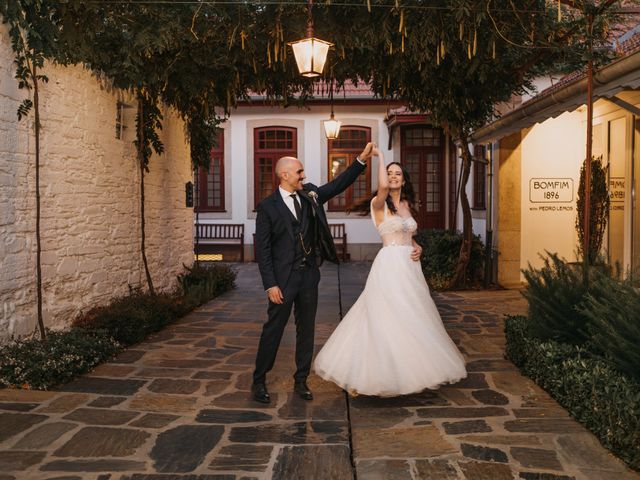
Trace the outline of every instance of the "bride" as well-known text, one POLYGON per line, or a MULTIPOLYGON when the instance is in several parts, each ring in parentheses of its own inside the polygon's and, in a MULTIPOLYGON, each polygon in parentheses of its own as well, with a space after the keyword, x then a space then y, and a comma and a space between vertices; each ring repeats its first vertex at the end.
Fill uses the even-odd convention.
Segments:
POLYGON ((378 190, 370 205, 372 218, 382 240, 383 246, 374 260, 363 292, 320 351, 314 361, 314 370, 320 377, 333 382, 350 393, 385 397, 408 394, 436 388, 443 383, 454 383, 466 377, 465 361, 446 331, 423 276, 419 260, 421 249, 413 238, 417 230, 413 189, 406 171, 398 162, 392 162, 385 168, 383 155, 376 147, 372 153, 379 157, 378 190))

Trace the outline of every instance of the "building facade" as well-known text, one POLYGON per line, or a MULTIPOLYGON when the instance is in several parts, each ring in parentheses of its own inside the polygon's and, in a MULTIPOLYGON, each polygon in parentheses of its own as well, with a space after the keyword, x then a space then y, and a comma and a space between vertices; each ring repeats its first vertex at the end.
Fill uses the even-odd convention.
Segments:
MULTIPOLYGON (((577 261, 578 239, 576 227, 577 211, 576 203, 581 169, 586 155, 587 124, 586 85, 587 80, 584 74, 574 74, 518 106, 493 123, 474 133, 474 141, 491 151, 491 187, 495 193, 490 201, 494 214, 489 226, 495 233, 499 283, 505 286, 517 286, 523 282, 522 268, 542 266, 544 252, 556 253, 570 261, 577 261)), ((626 271, 640 268, 640 228, 638 188, 640 179, 640 52, 637 48, 637 41, 632 40, 632 46, 617 60, 597 71, 594 78, 593 129, 592 141, 593 157, 601 157, 606 170, 610 202, 607 227, 601 252, 611 265, 619 264, 626 271)))
MULTIPOLYGON (((327 140, 322 122, 329 119, 331 107, 321 96, 304 108, 292 107, 284 108, 267 106, 258 100, 238 106, 223 124, 218 146, 213 150, 209 170, 200 169, 196 176, 196 223, 244 225, 245 260, 252 260, 256 210, 258 202, 273 192, 278 183, 275 173, 275 161, 284 155, 297 156, 305 166, 306 181, 320 185, 331 180, 353 162, 367 142, 373 141, 382 149, 387 163, 394 161, 401 162, 409 172, 417 196, 420 228, 448 228, 458 222, 455 213, 460 207, 455 200, 458 183, 455 150, 450 138, 442 130, 430 124, 427 116, 411 114, 401 107, 390 108, 386 102, 373 99, 369 90, 352 87, 344 100, 336 101, 334 106, 335 118, 342 122, 339 139, 327 140)), ((344 224, 348 238, 348 253, 352 260, 372 260, 380 246, 379 237, 369 216, 362 216, 350 210, 354 205, 371 198, 377 187, 377 158, 351 188, 325 205, 330 224, 344 224)), ((484 202, 476 204, 480 218, 484 215, 484 202)), ((198 242, 214 244, 226 242, 197 238, 198 242)), ((235 259, 234 253, 217 258, 235 259)), ((484 175, 479 177, 484 187, 484 175)), ((474 187, 470 185, 470 196, 474 187)))

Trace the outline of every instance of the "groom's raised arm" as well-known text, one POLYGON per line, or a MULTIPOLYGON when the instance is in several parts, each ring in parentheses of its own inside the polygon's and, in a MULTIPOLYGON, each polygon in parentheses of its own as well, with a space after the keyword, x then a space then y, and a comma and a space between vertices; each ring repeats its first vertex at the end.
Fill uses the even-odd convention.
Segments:
POLYGON ((257 260, 264 288, 266 290, 277 285, 273 264, 271 238, 271 220, 269 216, 264 210, 264 206, 260 203, 257 208, 256 227, 256 252, 257 260))

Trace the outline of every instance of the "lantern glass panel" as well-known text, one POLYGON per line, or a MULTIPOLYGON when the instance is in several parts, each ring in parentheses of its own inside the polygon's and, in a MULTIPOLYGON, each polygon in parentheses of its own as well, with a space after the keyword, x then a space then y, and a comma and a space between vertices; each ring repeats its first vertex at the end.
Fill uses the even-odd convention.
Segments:
POLYGON ((341 124, 341 122, 331 118, 330 120, 326 120, 323 122, 326 135, 327 139, 337 139, 339 135, 341 124))

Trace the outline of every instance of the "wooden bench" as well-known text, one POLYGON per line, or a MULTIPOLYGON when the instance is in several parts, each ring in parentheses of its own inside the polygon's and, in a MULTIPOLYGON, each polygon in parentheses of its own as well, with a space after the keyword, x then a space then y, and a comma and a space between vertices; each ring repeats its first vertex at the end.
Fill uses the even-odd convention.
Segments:
POLYGON ((338 255, 342 257, 342 261, 345 262, 349 260, 349 255, 347 251, 347 238, 346 227, 344 223, 340 223, 338 224, 329 224, 330 229, 338 255))
MULTIPOLYGON (((346 227, 344 223, 339 224, 329 224, 330 230, 333 238, 339 258, 341 255, 343 263, 349 260, 349 254, 347 251, 347 240, 346 227)), ((254 261, 256 261, 255 238, 255 234, 253 234, 253 241, 254 261)))
POLYGON ((195 224, 194 247, 194 251, 196 255, 203 254, 221 254, 225 260, 225 252, 234 251, 238 250, 239 255, 235 255, 235 259, 239 257, 239 262, 244 262, 244 224, 195 224))

